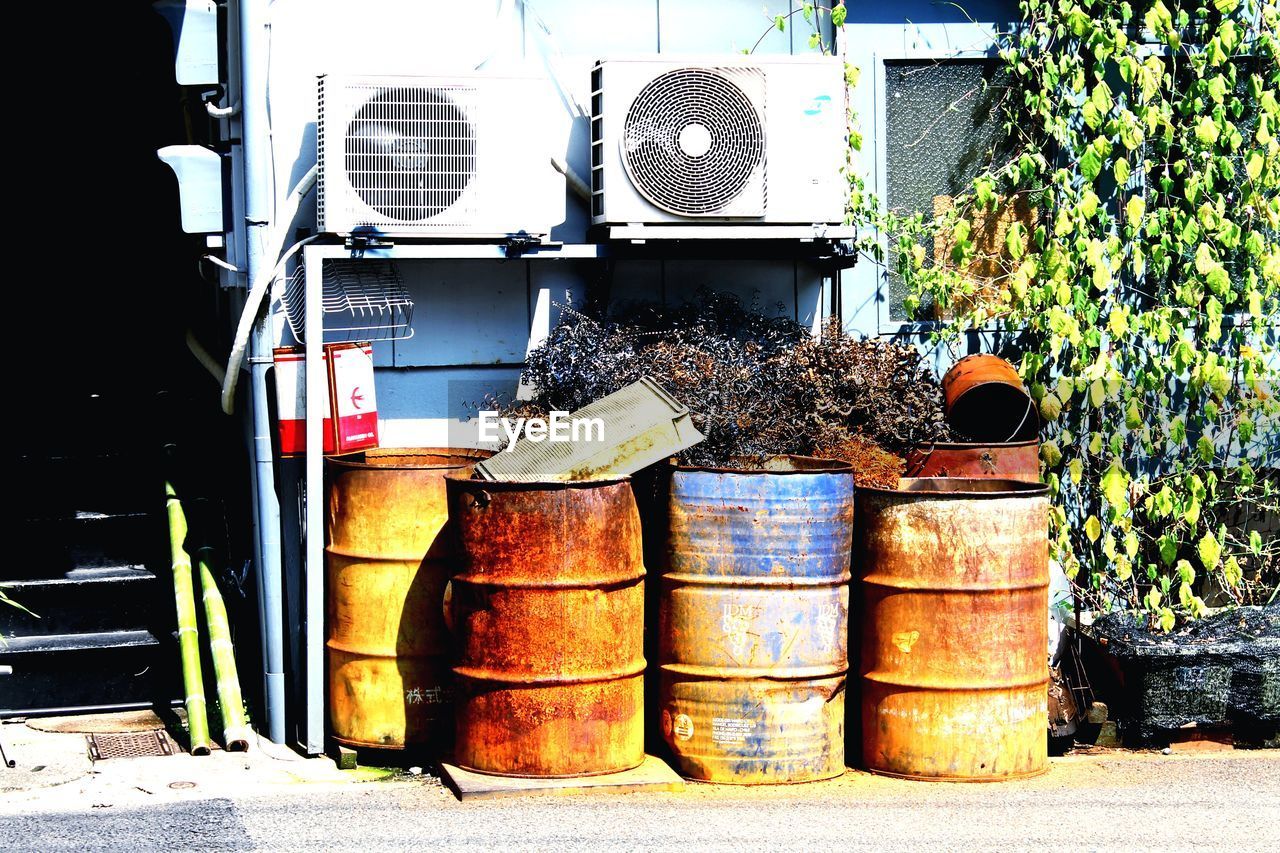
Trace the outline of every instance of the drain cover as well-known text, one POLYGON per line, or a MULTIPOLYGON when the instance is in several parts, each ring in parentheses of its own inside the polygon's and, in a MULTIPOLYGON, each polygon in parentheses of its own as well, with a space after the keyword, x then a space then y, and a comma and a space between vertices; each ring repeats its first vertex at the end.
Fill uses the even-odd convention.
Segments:
POLYGON ((90 756, 95 761, 113 758, 174 755, 176 751, 174 744, 163 730, 136 733, 101 733, 91 734, 86 737, 90 756))

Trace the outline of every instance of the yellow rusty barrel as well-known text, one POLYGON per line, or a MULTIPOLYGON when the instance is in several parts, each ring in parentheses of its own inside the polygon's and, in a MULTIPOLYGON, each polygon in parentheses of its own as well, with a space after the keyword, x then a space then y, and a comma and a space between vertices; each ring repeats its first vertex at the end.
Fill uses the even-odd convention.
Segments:
POLYGON ((659 649, 662 732, 683 775, 696 779, 729 784, 770 784, 804 782, 839 776, 845 770, 844 729, 849 587, 854 497, 854 486, 850 463, 793 456, 773 458, 757 469, 676 468, 671 476, 670 532, 660 608, 659 649))
POLYGON ((451 516, 458 526, 462 571, 451 580, 448 605, 457 655, 455 673, 457 725, 455 760, 459 766, 490 774, 539 777, 585 776, 623 771, 643 763, 644 576, 639 515, 630 484, 625 478, 592 482, 531 483, 485 481, 448 477, 451 516))
POLYGON ((455 548, 444 530, 448 514, 444 474, 475 464, 487 454, 447 449, 385 449, 369 451, 361 460, 333 460, 329 463, 327 572, 329 709, 334 739, 349 746, 391 748, 428 744, 447 738, 451 731, 447 637, 440 607, 455 548))
POLYGON ((995 781, 1037 775, 1047 770, 1047 682, 1048 499, 1046 486, 1009 480, 926 478, 901 480, 899 490, 859 489, 854 551, 862 583, 862 759, 865 767, 875 773, 924 780, 995 781))

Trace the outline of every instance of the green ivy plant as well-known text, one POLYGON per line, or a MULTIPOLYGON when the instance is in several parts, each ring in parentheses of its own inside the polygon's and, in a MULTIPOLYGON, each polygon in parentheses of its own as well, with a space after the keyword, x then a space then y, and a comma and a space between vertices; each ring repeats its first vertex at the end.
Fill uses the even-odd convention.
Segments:
POLYGON ((1046 426, 1042 448, 1043 475, 1052 492, 1052 556, 1065 571, 1084 607, 1143 610, 1165 631, 1218 605, 1275 601, 1280 567, 1280 534, 1262 529, 1263 519, 1280 511, 1280 354, 1275 343, 1280 319, 1280 14, 1275 3, 1256 0, 1022 0, 1022 24, 1000 38, 999 55, 1011 81, 1000 102, 1005 113, 1001 156, 945 214, 885 210, 851 173, 851 217, 878 232, 909 289, 908 309, 948 321, 935 326, 934 339, 955 344, 975 329, 990 334, 1030 387, 1046 426), (1005 219, 999 258, 980 258, 974 229, 1013 200, 1033 215, 1005 219), (1000 272, 980 278, 970 273, 977 259, 1000 272), (947 247, 941 258, 926 248, 947 247))

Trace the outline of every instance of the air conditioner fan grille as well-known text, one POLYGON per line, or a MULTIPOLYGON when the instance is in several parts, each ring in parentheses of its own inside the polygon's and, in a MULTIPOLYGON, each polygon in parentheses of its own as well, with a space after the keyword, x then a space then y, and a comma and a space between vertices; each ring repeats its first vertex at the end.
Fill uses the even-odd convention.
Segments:
POLYGON ((766 151, 761 114, 746 92, 735 82, 716 70, 703 68, 682 68, 663 73, 646 84, 633 101, 625 119, 622 143, 625 166, 637 189, 653 203, 672 213, 690 215, 718 212, 740 195, 763 164, 766 151))
POLYGON ((345 143, 345 167, 351 187, 366 204, 389 219, 401 222, 417 222, 436 216, 451 207, 462 196, 475 175, 477 166, 476 131, 465 110, 452 98, 450 90, 424 87, 397 87, 377 90, 355 113, 347 128, 345 143))

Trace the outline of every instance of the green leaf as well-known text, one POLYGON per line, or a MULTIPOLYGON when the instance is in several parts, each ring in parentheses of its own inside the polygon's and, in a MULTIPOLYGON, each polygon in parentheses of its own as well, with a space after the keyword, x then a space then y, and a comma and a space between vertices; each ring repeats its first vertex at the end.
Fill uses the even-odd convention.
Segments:
POLYGON ((1257 182, 1260 178, 1265 161, 1263 156, 1260 151, 1252 151, 1246 164, 1246 173, 1251 181, 1257 182))
POLYGON ((1146 203, 1142 196, 1138 195, 1132 195, 1127 203, 1125 209, 1128 221, 1136 227, 1140 224, 1145 214, 1146 203))
POLYGON ((1128 507, 1128 491, 1129 479, 1128 475, 1120 466, 1117 461, 1113 461, 1101 478, 1101 486, 1103 494, 1111 505, 1117 507, 1128 507))
POLYGON ((1096 515, 1090 515, 1086 521, 1084 527, 1085 534, 1091 543, 1096 543, 1101 534, 1101 524, 1096 515))
POLYGON ((1194 526, 1199 520, 1201 509, 1201 505, 1199 499, 1192 498, 1183 516, 1185 521, 1190 525, 1194 526))
POLYGON ((1024 226, 1020 222, 1015 222, 1009 226, 1006 232, 1006 248, 1011 258, 1016 261, 1021 259, 1024 253, 1025 242, 1026 238, 1024 226))
POLYGON ((1110 88, 1105 81, 1099 81, 1094 88, 1090 96, 1090 101, 1100 114, 1105 116, 1112 109, 1114 102, 1110 88))
POLYGON ((1062 409, 1062 404, 1060 399, 1054 394, 1048 394, 1040 401, 1039 408, 1041 415, 1046 422, 1053 422, 1059 419, 1062 409))
POLYGON ((1167 607, 1161 609, 1158 619, 1161 629, 1168 634, 1176 626, 1176 617, 1173 611, 1167 607))
POLYGON ((1126 158, 1121 157, 1116 160, 1113 167, 1113 171, 1117 184, 1122 187, 1127 184, 1130 176, 1130 164, 1126 158))
POLYGON ((1231 555, 1226 561, 1223 566, 1223 578, 1225 585, 1229 588, 1233 588, 1237 586, 1242 579, 1243 573, 1236 557, 1231 555))
POLYGON ((1262 551, 1263 541, 1260 532, 1256 530, 1252 530, 1249 535, 1249 545, 1251 552, 1255 555, 1260 555, 1262 551))
POLYGON ((1189 586, 1195 582, 1195 572, 1194 568, 1188 560, 1183 559, 1178 561, 1175 567, 1175 571, 1181 583, 1189 586))
POLYGON ((1223 306, 1215 296, 1211 296, 1206 300, 1204 308, 1208 325, 1205 333, 1208 340, 1215 343, 1222 338, 1221 326, 1223 318, 1223 306))
POLYGON ((842 0, 831 10, 831 20, 834 27, 843 27, 845 23, 847 15, 847 10, 842 0))
POLYGON ((1159 553, 1162 561, 1169 566, 1173 565, 1177 557, 1178 549, 1178 543, 1174 536, 1168 533, 1164 533, 1158 540, 1159 553))
POLYGON ((1206 532, 1197 544, 1197 550, 1201 563, 1207 570, 1211 571, 1218 567, 1221 554, 1221 545, 1211 532, 1206 532))
POLYGON ((1040 454, 1041 458, 1050 468, 1055 467, 1059 464, 1062 458, 1061 452, 1056 444, 1052 441, 1045 441, 1040 448, 1040 454))
POLYGON ((1103 383, 1100 379, 1096 379, 1089 385, 1089 395, 1090 403, 1095 407, 1100 407, 1105 400, 1105 387, 1103 383))
MULTIPOLYGON (((40 616, 19 602, 8 596, 3 587, 0 587, 0 603, 6 604, 24 612, 35 618, 41 618, 40 616)), ((4 647, 0 644, 0 648, 4 647)))
POLYGON ((975 197, 979 207, 983 209, 989 208, 996 200, 996 196, 993 183, 989 178, 981 177, 973 181, 975 197))
POLYGON ((1138 430, 1143 424, 1143 418, 1142 413, 1136 398, 1130 400, 1125 413, 1126 427, 1131 430, 1138 430))
POLYGON ((1195 124, 1195 135, 1197 139, 1202 145, 1211 146, 1217 142, 1220 136, 1220 128, 1213 118, 1209 116, 1204 116, 1195 124))
POLYGON ((821 37, 817 32, 810 35, 808 42, 808 46, 811 50, 820 47, 821 43, 821 37))
POLYGON ((1072 482, 1078 485, 1083 482, 1083 464, 1081 459, 1077 457, 1072 459, 1068 466, 1068 470, 1072 482))
POLYGON ((1104 161, 1102 157, 1095 146, 1089 145, 1081 156, 1079 165, 1081 173, 1089 182, 1095 181, 1102 171, 1104 161))
POLYGON ((774 21, 776 29, 780 32, 785 31, 786 25, 786 17, 780 14, 776 16, 774 21))
POLYGON ((1079 211, 1087 218, 1093 218, 1097 212, 1100 200, 1096 193, 1091 190, 1086 190, 1082 193, 1078 207, 1079 211))
POLYGON ((1211 440, 1206 436, 1202 435, 1199 439, 1196 446, 1197 452, 1202 461, 1206 464, 1211 464, 1214 458, 1215 452, 1214 446, 1211 440))
POLYGON ((1213 0, 1214 7, 1224 16, 1230 15, 1239 7, 1239 0, 1213 0))

